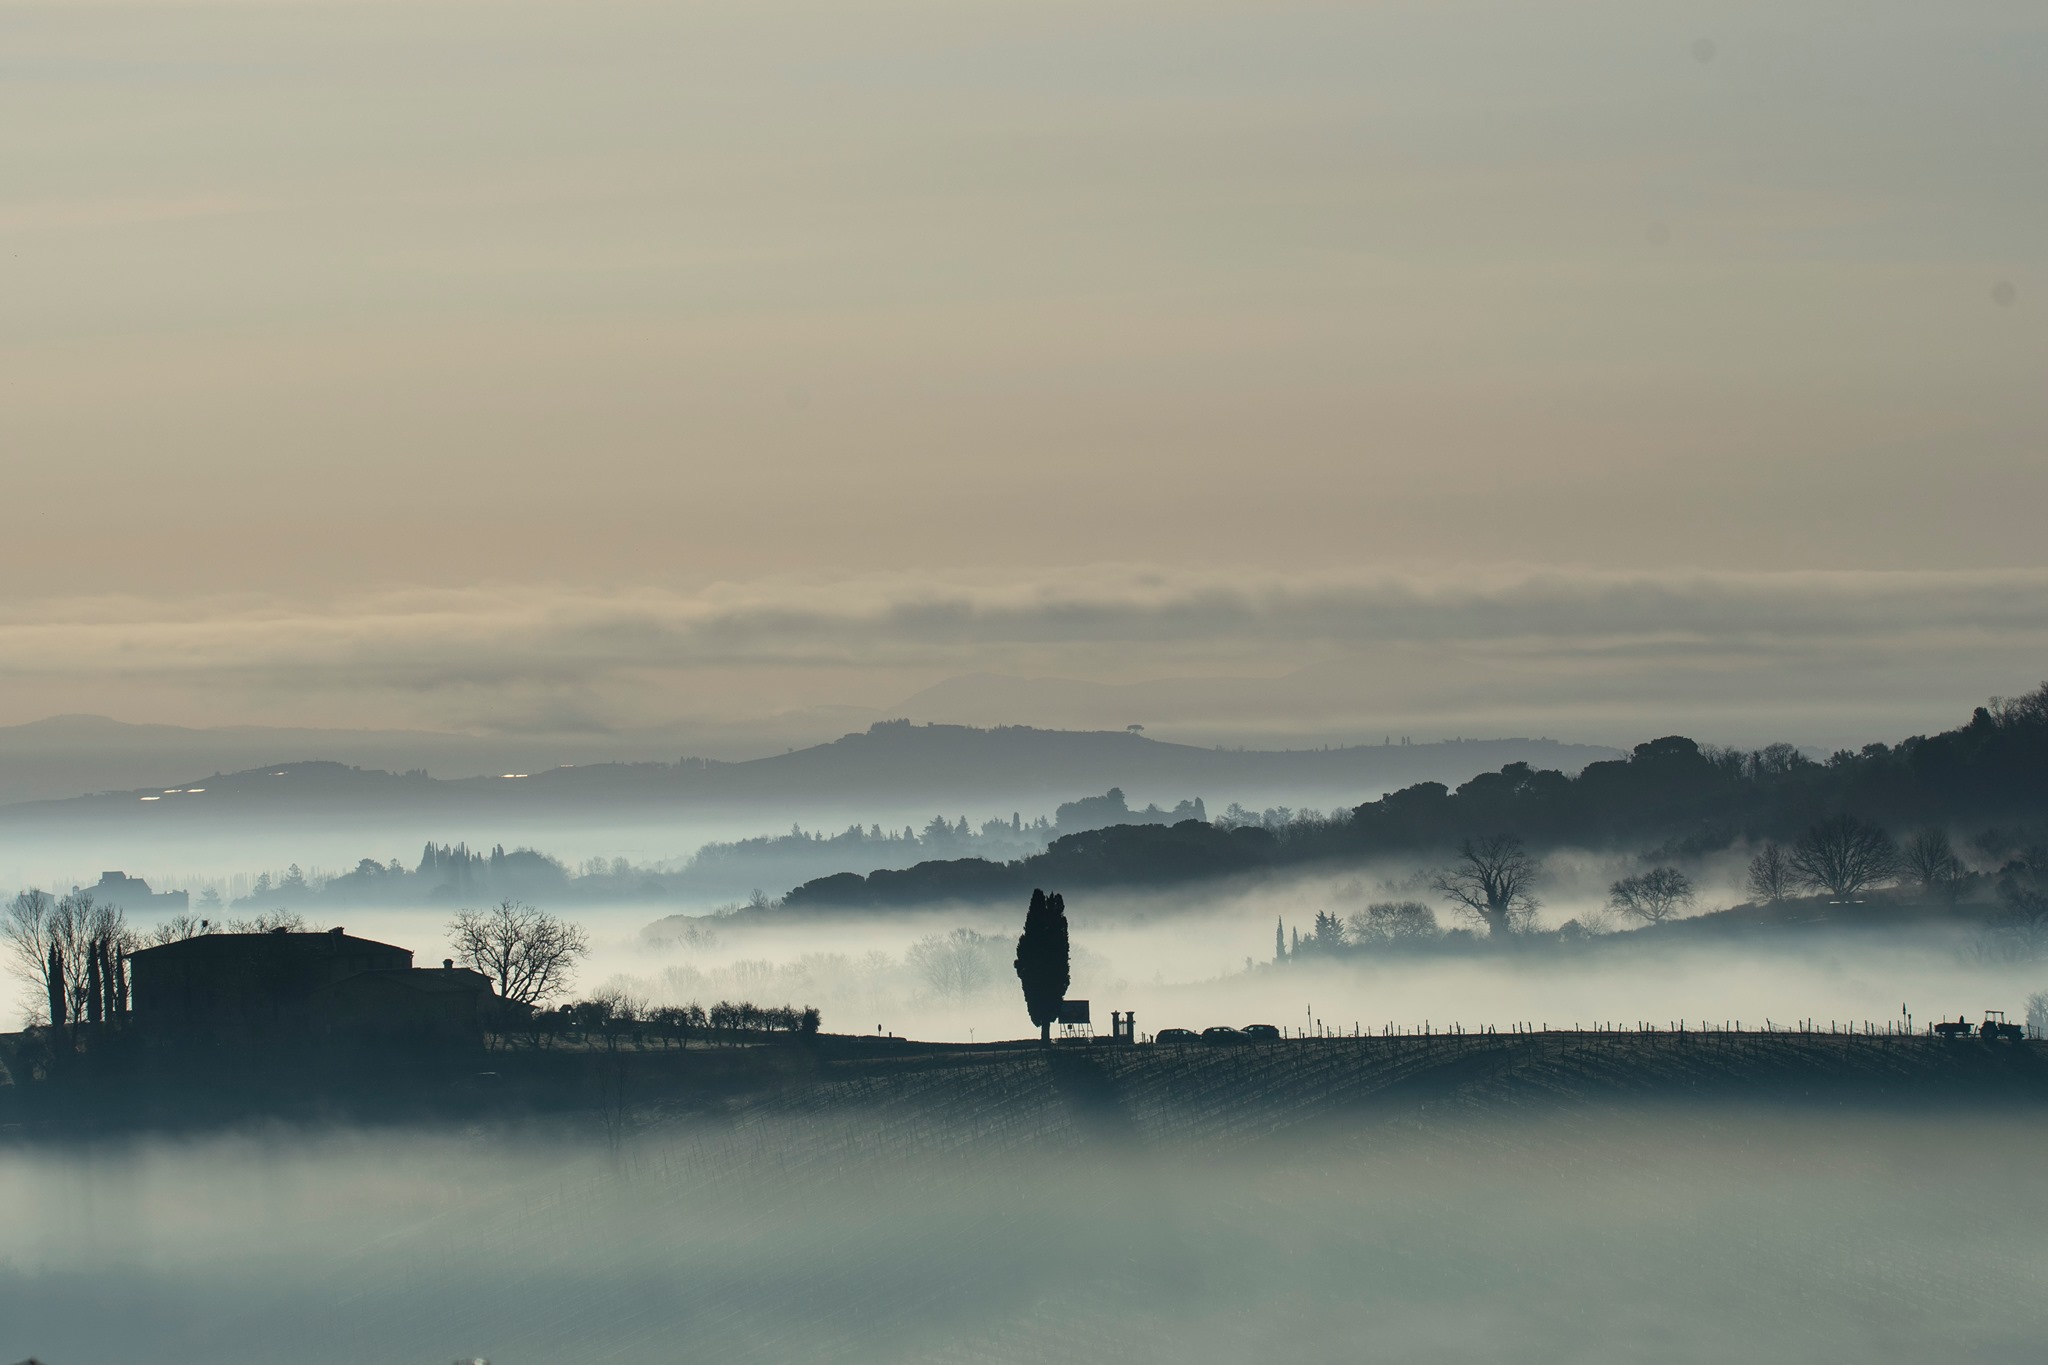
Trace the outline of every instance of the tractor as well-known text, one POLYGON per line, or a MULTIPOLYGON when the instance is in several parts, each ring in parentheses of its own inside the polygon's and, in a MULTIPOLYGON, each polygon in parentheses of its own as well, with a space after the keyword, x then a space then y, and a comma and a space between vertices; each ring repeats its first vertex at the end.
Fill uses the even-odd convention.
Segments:
POLYGON ((2008 1040, 2019 1041, 2026 1037, 2023 1025, 2008 1023, 2003 1011, 1987 1010, 1981 1024, 1973 1025, 1960 1015, 1956 1021, 1941 1021, 1932 1025, 1932 1032, 1939 1037, 1952 1040, 1966 1039, 1973 1035, 1984 1041, 2008 1040))
POLYGON ((2022 1041, 2025 1037, 2025 1030, 2023 1026, 2006 1022, 2004 1011, 1988 1010, 1979 1031, 1980 1038, 1987 1041, 1994 1040, 2022 1041))

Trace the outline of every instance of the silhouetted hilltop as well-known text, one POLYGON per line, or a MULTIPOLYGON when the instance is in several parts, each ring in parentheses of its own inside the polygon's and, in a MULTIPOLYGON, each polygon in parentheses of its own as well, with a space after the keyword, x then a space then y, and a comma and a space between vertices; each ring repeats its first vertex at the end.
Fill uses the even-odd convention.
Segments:
POLYGON ((1007 865, 971 860, 817 879, 791 891, 784 904, 798 910, 1017 897, 1034 886, 1081 887, 1166 885, 1324 862, 1356 862, 1390 853, 1442 849, 1468 837, 1505 834, 1537 846, 1660 847, 1678 854, 1708 852, 1744 838, 1789 839, 1819 819, 1843 813, 1895 829, 2048 817, 2048 685, 2025 697, 1978 708, 1969 723, 1955 730, 1811 761, 1787 744, 1750 752, 1716 749, 1676 735, 1638 744, 1628 757, 1587 764, 1576 776, 1518 761, 1451 787, 1436 781, 1419 782, 1341 814, 1265 827, 1186 821, 1169 826, 1118 826, 1057 838, 1044 852, 1007 865))
POLYGON ((721 798, 770 802, 801 798, 914 796, 934 800, 1068 798, 1077 792, 1136 787, 1146 796, 1236 795, 1238 791, 1339 791, 1482 770, 1501 754, 1572 768, 1615 755, 1611 749, 1546 740, 1504 739, 1290 751, 1223 750, 1165 743, 1124 731, 1059 731, 1020 727, 979 728, 888 720, 826 744, 737 764, 598 765, 537 775, 552 790, 585 792, 715 790, 721 798))
POLYGON ((1131 733, 914 725, 896 720, 810 748, 736 763, 689 757, 679 762, 609 763, 443 780, 418 770, 403 774, 331 761, 299 761, 187 779, 176 784, 0 808, 0 823, 19 825, 86 820, 165 823, 228 818, 247 821, 389 815, 566 818, 711 809, 723 813, 801 809, 976 806, 1039 807, 1117 786, 1142 799, 1356 801, 1361 796, 1419 780, 1458 780, 1503 761, 1537 762, 1573 770, 1615 751, 1545 740, 1506 739, 1278 752, 1207 749, 1156 742, 1131 733))

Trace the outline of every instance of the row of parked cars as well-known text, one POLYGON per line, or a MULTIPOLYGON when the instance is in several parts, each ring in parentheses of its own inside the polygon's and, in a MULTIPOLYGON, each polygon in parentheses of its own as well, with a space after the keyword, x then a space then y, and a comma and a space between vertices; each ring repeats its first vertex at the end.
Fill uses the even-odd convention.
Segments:
POLYGON ((1204 1029, 1199 1034, 1192 1030, 1181 1028, 1169 1028, 1161 1030, 1155 1035, 1154 1042, 1159 1045, 1180 1046, 1199 1044, 1221 1045, 1280 1041, 1284 1036, 1277 1027, 1269 1024, 1250 1024, 1239 1028, 1216 1026, 1204 1029))

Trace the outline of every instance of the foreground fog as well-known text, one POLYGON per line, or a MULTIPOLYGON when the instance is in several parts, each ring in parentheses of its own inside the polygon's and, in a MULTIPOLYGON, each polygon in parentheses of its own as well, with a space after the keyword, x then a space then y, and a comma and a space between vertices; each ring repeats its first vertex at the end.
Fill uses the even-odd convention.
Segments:
POLYGON ((596 1137, 381 1133, 264 1136, 0 1154, 0 1352, 60 1362, 203 1359, 212 1362, 555 1361, 1292 1361, 1881 1362, 2030 1360, 2048 1326, 2038 1248, 2048 1190, 2033 1174, 2036 1120, 2015 1116, 1597 1110, 1394 1126, 1358 1118, 1222 1152, 1050 1134, 976 1137, 871 1122, 859 1112, 646 1130, 614 1152, 596 1137))

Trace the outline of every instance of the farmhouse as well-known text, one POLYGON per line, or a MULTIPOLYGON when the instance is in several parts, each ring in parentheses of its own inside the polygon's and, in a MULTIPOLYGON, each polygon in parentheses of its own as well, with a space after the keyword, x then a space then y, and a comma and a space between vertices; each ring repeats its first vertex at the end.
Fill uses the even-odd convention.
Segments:
POLYGON ((189 910, 189 894, 182 890, 159 893, 154 892, 147 881, 118 870, 102 871, 100 881, 88 889, 97 901, 117 906, 130 913, 181 913, 189 910))
POLYGON ((129 959, 133 1024, 146 1036, 159 1040, 227 1046, 328 1042, 417 1047, 480 1047, 486 1016, 496 1001, 488 977, 445 961, 439 969, 414 968, 411 950, 349 935, 337 927, 326 932, 208 933, 137 951, 129 959))

